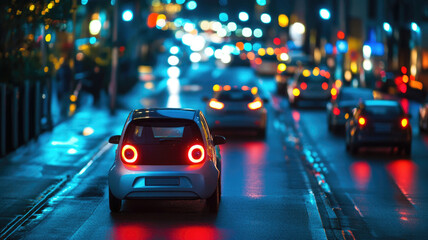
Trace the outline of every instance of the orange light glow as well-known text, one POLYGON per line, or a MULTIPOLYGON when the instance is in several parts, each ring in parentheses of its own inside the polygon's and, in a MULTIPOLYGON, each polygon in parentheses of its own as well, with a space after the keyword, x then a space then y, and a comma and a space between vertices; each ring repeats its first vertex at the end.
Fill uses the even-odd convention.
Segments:
POLYGON ((401 126, 404 128, 408 126, 408 119, 404 118, 401 120, 401 126))
POLYGON ((408 83, 409 79, 410 78, 406 75, 403 75, 402 78, 403 83, 408 83))
POLYGON ((159 14, 157 13, 153 13, 149 14, 149 15, 147 19, 147 25, 149 28, 153 28, 156 27, 157 19, 159 14))
POLYGON ((137 160, 138 156, 138 155, 137 151, 135 147, 131 145, 126 145, 122 148, 121 155, 123 160, 128 163, 133 163, 137 160), (132 157, 128 157, 125 155, 133 153, 132 154, 132 157))
POLYGON ((360 117, 358 120, 358 122, 360 126, 364 126, 366 123, 366 119, 364 117, 360 117))
POLYGON ((244 43, 242 42, 238 42, 237 41, 236 46, 241 52, 244 48, 244 43))
POLYGON ((258 57, 258 58, 255 59, 255 63, 258 65, 262 64, 262 59, 258 57))
POLYGON ((324 77, 328 79, 332 76, 331 75, 329 72, 325 72, 325 73, 324 77))
POLYGON ((225 85, 223 88, 224 91, 230 91, 231 90, 231 86, 229 85, 225 85))
POLYGON ((327 90, 329 86, 328 87, 328 83, 324 82, 322 84, 322 88, 323 90, 327 90))
POLYGON ((299 96, 300 94, 300 90, 298 88, 294 88, 293 91, 293 95, 295 96, 299 96))
POLYGON ((255 54, 253 52, 249 52, 247 55, 247 58, 252 61, 253 60, 255 59, 255 54))
POLYGON ((199 163, 204 160, 205 154, 204 148, 200 145, 194 145, 189 149, 188 154, 188 156, 189 160, 193 163, 199 163), (200 156, 195 158, 194 155, 195 153, 196 155, 199 151, 200 156))
POLYGON ((341 88, 342 86, 342 81, 338 79, 338 80, 335 81, 335 84, 336 88, 341 88))
POLYGON ((252 110, 256 110, 261 108, 263 104, 262 103, 259 99, 256 100, 248 104, 248 108, 252 110))
POLYGON ((213 99, 209 102, 209 106, 214 109, 220 110, 224 108, 224 104, 223 103, 218 101, 214 99, 213 99))
POLYGON ((300 85, 300 87, 302 90, 306 90, 307 88, 307 83, 306 82, 302 82, 300 85))
POLYGON ((240 88, 244 91, 248 91, 249 89, 249 87, 247 86, 243 86, 240 88))

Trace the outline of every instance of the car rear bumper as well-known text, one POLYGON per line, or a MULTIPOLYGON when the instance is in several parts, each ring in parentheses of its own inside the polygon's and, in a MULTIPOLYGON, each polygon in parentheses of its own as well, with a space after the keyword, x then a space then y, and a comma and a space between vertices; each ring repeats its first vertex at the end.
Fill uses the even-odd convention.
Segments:
POLYGON ((411 135, 409 134, 405 134, 383 135, 371 135, 359 134, 356 139, 355 142, 358 146, 400 146, 408 144, 411 144, 411 135))
POLYGON ((205 199, 212 195, 216 188, 219 175, 219 171, 211 160, 204 163, 196 165, 178 165, 164 166, 142 165, 132 166, 119 163, 115 163, 109 171, 108 180, 110 189, 113 195, 120 199, 205 199))
POLYGON ((207 120, 210 127, 214 129, 227 128, 255 128, 262 129, 266 127, 266 115, 267 115, 265 110, 261 110, 252 114, 244 113, 237 113, 215 114, 207 114, 207 120))

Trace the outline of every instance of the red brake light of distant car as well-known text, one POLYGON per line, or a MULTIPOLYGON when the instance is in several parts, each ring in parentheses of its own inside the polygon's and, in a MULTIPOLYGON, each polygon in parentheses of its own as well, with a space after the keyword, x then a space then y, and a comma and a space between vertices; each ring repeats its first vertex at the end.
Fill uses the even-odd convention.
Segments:
POLYGON ((408 122, 409 123, 407 118, 403 118, 402 120, 401 118, 401 124, 402 128, 406 128, 408 126, 408 122))
POLYGON ((223 103, 218 101, 214 99, 213 99, 209 102, 209 106, 214 109, 220 110, 224 108, 224 104, 223 103))
POLYGON ((333 114, 337 116, 338 115, 340 114, 340 109, 336 107, 334 107, 333 110, 333 114))
POLYGON ((123 146, 122 149, 121 154, 123 161, 125 161, 127 163, 133 163, 137 160, 138 156, 138 153, 135 147, 127 144, 128 145, 123 146))
POLYGON ((329 87, 327 82, 323 82, 322 84, 322 88, 323 90, 327 90, 328 88, 329 87))
POLYGON ((366 125, 366 119, 363 117, 359 117, 358 122, 361 127, 366 125))
POLYGON ((300 87, 302 90, 306 90, 307 88, 307 83, 306 82, 302 82, 300 85, 300 87))
POLYGON ((261 101, 257 99, 257 100, 254 101, 248 104, 248 108, 252 110, 256 110, 261 108, 263 104, 262 103, 261 101))
POLYGON ((297 97, 298 96, 300 95, 300 90, 298 88, 294 88, 293 91, 293 95, 297 97))
POLYGON ((193 163, 199 163, 203 161, 205 157, 205 152, 204 148, 200 145, 196 144, 191 147, 190 148, 188 152, 188 159, 193 163))

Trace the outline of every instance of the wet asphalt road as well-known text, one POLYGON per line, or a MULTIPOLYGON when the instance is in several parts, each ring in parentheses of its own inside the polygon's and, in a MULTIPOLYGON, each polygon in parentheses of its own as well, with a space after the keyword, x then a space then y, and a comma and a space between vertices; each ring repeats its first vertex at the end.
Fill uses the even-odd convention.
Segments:
MULTIPOLYGON (((218 215, 209 214, 202 200, 188 201, 126 201, 121 213, 111 214, 108 207, 107 173, 112 163, 115 146, 111 146, 106 152, 97 156, 85 172, 75 177, 57 194, 50 200, 48 205, 13 235, 12 239, 183 239, 338 239, 344 236, 348 239, 422 239, 428 232, 428 208, 427 172, 428 146, 428 137, 414 129, 412 156, 408 159, 392 154, 386 149, 364 150, 355 157, 345 152, 344 135, 328 133, 324 105, 312 107, 311 103, 299 109, 291 109, 284 98, 272 95, 269 107, 267 139, 258 139, 249 134, 226 132, 228 143, 221 146, 222 158, 222 200, 218 215), (330 205, 322 200, 324 196, 313 174, 313 168, 309 167, 306 152, 315 157, 322 167, 320 172, 331 190, 330 205), (335 216, 328 213, 334 207, 335 216)), ((204 103, 201 99, 214 83, 231 79, 235 76, 252 76, 248 69, 238 69, 223 71, 203 67, 190 72, 186 78, 178 80, 162 80, 151 96, 132 99, 126 102, 134 108, 147 107, 187 107, 204 109, 204 103)), ((263 78, 261 82, 255 80, 268 94, 274 91, 274 78, 263 78)), ((140 91, 141 83, 134 91, 140 91)), ((411 123, 416 126, 416 120, 412 119, 411 123)))

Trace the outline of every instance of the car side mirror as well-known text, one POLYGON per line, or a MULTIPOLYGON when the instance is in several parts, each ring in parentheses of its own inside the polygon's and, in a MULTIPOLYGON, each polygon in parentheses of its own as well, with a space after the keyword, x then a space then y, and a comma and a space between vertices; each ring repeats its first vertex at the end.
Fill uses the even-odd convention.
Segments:
POLYGON ((214 145, 218 145, 225 144, 226 142, 226 138, 222 136, 216 135, 215 135, 213 139, 214 145))
POLYGON ((118 135, 113 135, 115 136, 111 136, 109 139, 109 143, 114 144, 119 144, 120 140, 120 137, 122 136, 118 135))

